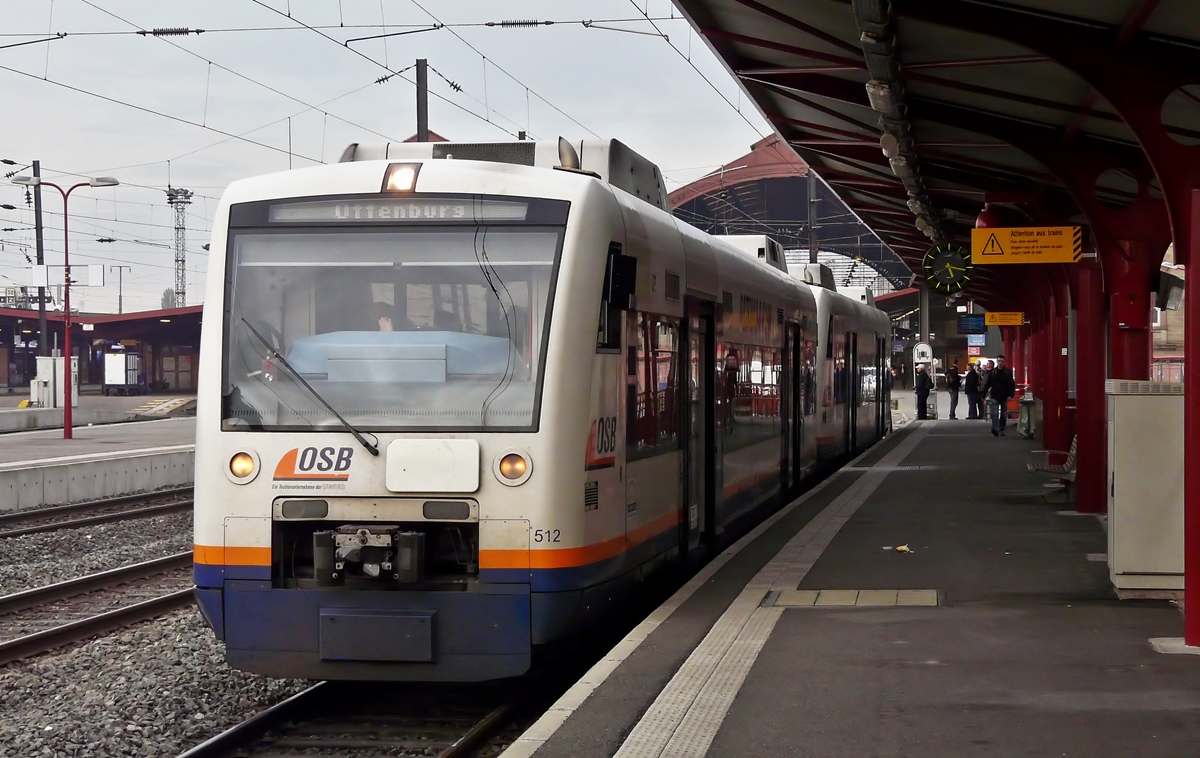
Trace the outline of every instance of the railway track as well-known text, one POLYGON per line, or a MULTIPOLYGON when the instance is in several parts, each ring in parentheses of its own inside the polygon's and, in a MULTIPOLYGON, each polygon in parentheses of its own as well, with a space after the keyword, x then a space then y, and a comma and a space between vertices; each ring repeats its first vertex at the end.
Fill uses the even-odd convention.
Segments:
POLYGON ((517 709, 511 699, 505 700, 494 686, 440 686, 373 683, 321 682, 180 755, 179 758, 273 757, 312 754, 364 758, 376 756, 415 756, 456 758, 474 755, 511 721, 517 709))
POLYGON ((191 486, 147 493, 67 505, 32 509, 0 515, 0 538, 13 537, 30 534, 154 516, 186 510, 192 508, 191 486))
POLYGON ((160 615, 193 602, 190 569, 193 554, 186 552, 0 597, 0 661, 0 665, 31 656, 160 615))

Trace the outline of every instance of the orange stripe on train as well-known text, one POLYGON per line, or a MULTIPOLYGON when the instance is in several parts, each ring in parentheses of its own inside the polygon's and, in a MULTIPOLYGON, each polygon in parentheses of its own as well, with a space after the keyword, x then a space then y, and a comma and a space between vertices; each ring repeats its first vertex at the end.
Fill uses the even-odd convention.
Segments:
POLYGON ((194 548, 194 563, 205 565, 271 566, 272 562, 271 549, 266 547, 210 546, 196 544, 194 548))
POLYGON ((573 548, 558 548, 531 550, 480 550, 479 561, 480 568, 493 569, 531 569, 572 568, 596 563, 619 555, 632 546, 646 541, 676 526, 679 522, 680 514, 676 511, 655 519, 623 536, 586 546, 573 548))

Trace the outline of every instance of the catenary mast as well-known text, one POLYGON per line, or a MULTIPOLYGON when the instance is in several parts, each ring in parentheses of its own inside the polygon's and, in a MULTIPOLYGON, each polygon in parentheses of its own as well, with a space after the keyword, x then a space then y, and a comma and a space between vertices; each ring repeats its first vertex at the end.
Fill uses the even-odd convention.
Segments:
POLYGON ((168 188, 167 192, 168 202, 175 210, 175 266, 174 301, 175 307, 184 307, 186 302, 186 208, 190 205, 194 193, 190 190, 179 188, 168 188))

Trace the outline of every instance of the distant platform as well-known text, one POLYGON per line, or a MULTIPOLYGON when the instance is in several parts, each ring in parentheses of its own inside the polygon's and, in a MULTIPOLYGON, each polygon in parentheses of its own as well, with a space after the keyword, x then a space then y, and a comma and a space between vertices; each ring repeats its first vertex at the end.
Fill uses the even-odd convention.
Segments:
POLYGON ((61 428, 0 434, 0 511, 95 500, 189 484, 193 482, 195 418, 173 418, 163 420, 130 422, 74 428, 74 439, 64 441, 61 428))

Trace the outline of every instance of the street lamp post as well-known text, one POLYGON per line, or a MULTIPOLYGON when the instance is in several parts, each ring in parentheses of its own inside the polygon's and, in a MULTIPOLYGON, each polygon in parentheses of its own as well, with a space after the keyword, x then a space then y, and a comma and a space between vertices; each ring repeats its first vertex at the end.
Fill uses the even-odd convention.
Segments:
POLYGON ((73 438, 72 417, 72 381, 73 377, 71 338, 70 287, 71 280, 69 258, 68 213, 68 198, 73 191, 83 186, 98 187, 116 186, 120 183, 113 177, 95 177, 65 189, 54 183, 48 182, 39 177, 18 176, 12 180, 14 184, 29 186, 49 186, 59 191, 63 198, 64 210, 63 218, 64 236, 64 343, 65 360, 64 373, 65 378, 64 395, 64 440, 73 438))

